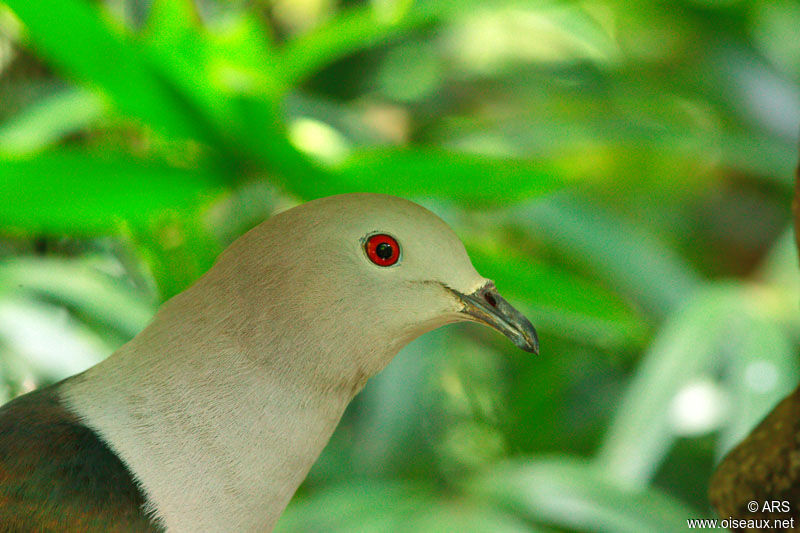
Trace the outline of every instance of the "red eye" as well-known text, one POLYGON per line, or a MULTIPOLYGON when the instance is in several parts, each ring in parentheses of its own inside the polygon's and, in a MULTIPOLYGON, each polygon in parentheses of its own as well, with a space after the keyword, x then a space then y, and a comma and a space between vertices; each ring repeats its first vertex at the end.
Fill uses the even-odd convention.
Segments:
POLYGON ((385 234, 377 234, 369 237, 365 244, 365 248, 367 255, 372 262, 380 266, 390 266, 397 263, 400 255, 400 247, 396 240, 390 236, 385 234))

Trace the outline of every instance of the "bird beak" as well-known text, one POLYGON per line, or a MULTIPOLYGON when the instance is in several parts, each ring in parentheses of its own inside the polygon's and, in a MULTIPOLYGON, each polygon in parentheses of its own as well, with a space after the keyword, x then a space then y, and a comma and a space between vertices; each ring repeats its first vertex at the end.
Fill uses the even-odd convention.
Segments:
POLYGON ((500 296, 494 284, 490 282, 471 294, 463 294, 457 291, 450 289, 464 305, 460 312, 468 316, 468 320, 476 321, 492 327, 506 336, 517 346, 523 350, 537 354, 539 353, 539 344, 536 330, 529 320, 500 296))

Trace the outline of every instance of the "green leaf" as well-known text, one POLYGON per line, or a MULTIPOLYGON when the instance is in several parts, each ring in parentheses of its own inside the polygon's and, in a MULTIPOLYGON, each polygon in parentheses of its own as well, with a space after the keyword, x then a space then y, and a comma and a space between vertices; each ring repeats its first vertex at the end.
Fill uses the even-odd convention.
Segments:
POLYGON ((213 142, 220 140, 210 123, 185 92, 191 86, 195 95, 203 93, 203 83, 198 88, 196 80, 188 80, 191 74, 180 69, 180 65, 173 65, 174 69, 165 69, 151 58, 135 43, 110 27, 101 17, 97 9, 85 0, 6 0, 7 4, 27 27, 32 41, 39 52, 55 66, 67 74, 103 90, 124 113, 144 120, 158 129, 170 134, 213 142), (182 80, 182 84, 176 84, 176 80, 182 80))
POLYGON ((409 2, 399 2, 399 8, 390 13, 382 12, 372 4, 350 8, 342 11, 325 24, 286 43, 280 56, 288 86, 296 86, 310 75, 335 61, 362 49, 379 44, 416 28, 437 22, 445 10, 450 8, 451 1, 426 3, 422 6, 409 7, 409 2))
POLYGON ((3 352, 11 357, 3 361, 18 378, 33 378, 40 382, 53 382, 82 371, 95 364, 109 354, 113 350, 102 339, 86 325, 65 314, 63 308, 43 302, 6 295, 0 302, 0 346, 9 347, 3 352))
POLYGON ((468 242, 467 249, 474 265, 481 274, 494 280, 502 294, 527 313, 537 328, 583 343, 619 347, 642 342, 647 332, 647 326, 618 295, 589 280, 511 251, 500 243, 490 246, 468 242))
POLYGON ((65 136, 84 130, 95 122, 107 112, 107 106, 98 96, 82 89, 68 89, 44 99, 32 105, 0 126, 0 154, 17 155, 26 154, 40 150, 58 142, 65 136))
POLYGON ((794 183, 792 178, 797 162, 797 150, 794 142, 789 142, 785 139, 773 137, 757 132, 734 132, 725 132, 720 141, 721 155, 724 163, 729 166, 742 172, 749 173, 790 190, 794 183))
POLYGON ((663 316, 679 306, 700 286, 701 279, 689 264, 675 252, 642 229, 575 198, 560 196, 545 199, 510 211, 510 221, 531 234, 534 240, 544 240, 572 263, 587 267, 595 278, 604 280, 618 292, 634 300, 654 316, 663 316))
POLYGON ((194 44, 195 39, 199 40, 201 35, 199 29, 200 22, 193 0, 154 0, 150 9, 145 32, 150 40, 160 40, 169 45, 177 45, 187 38, 194 44))
POLYGON ((90 156, 75 152, 62 151, 43 154, 35 158, 18 160, 0 159, 0 195, 4 200, 0 205, 0 225, 34 232, 84 234, 103 234, 118 231, 123 222, 139 227, 148 224, 160 213, 167 211, 184 211, 213 196, 222 190, 223 178, 208 171, 190 171, 121 156, 90 156))
MULTIPOLYGON (((307 199, 312 198, 314 189, 318 186, 324 187, 331 179, 330 173, 301 152, 288 141, 280 108, 272 102, 250 95, 239 95, 230 99, 233 111, 238 118, 236 136, 241 148, 261 163, 265 170, 271 173, 270 181, 285 191, 293 193, 307 199)), ((335 185, 329 185, 326 190, 336 190, 335 185)))
POLYGON ((160 71, 168 74, 172 84, 200 115, 207 126, 217 137, 216 148, 224 148, 232 158, 240 158, 245 151, 271 168, 269 144, 278 140, 285 143, 283 121, 278 115, 279 97, 284 91, 283 75, 267 30, 262 22, 255 14, 242 11, 229 15, 224 24, 214 28, 204 27, 200 21, 190 0, 156 0, 144 34, 151 61, 160 66, 160 71))
POLYGON ((129 339, 142 330, 154 313, 154 306, 131 288, 87 265, 85 261, 79 260, 24 258, 14 258, 0 263, 0 293, 26 293, 53 302, 59 303, 88 318, 91 322, 115 329, 124 338, 129 339))
POLYGON ((773 286, 782 288, 792 301, 792 314, 796 314, 794 308, 794 295, 800 294, 800 274, 798 270, 798 253, 793 223, 789 223, 779 238, 774 242, 759 266, 758 278, 773 286))
POLYGON ((298 119, 308 119, 327 126, 342 134, 348 144, 364 147, 373 146, 385 140, 383 135, 368 122, 361 111, 341 104, 334 100, 318 95, 295 91, 284 99, 282 107, 289 123, 298 119))
POLYGON ((206 224, 200 208, 191 212, 180 214, 173 211, 165 211, 147 227, 132 227, 131 236, 143 258, 148 264, 151 273, 158 287, 160 300, 165 301, 187 288, 203 274, 210 269, 214 261, 221 251, 220 244, 206 224))
POLYGON ((729 332, 729 319, 742 309, 742 292, 737 285, 720 284, 711 286, 699 292, 681 309, 670 315, 642 359, 617 409, 598 457, 598 461, 611 476, 634 486, 644 486, 654 474, 677 437, 672 428, 667 407, 678 391, 696 377, 709 373, 719 356, 722 341, 729 332))
POLYGON ((645 531, 682 532, 686 530, 686 520, 698 515, 677 501, 654 489, 633 490, 618 484, 589 462, 568 457, 554 457, 546 459, 509 461, 496 466, 484 473, 474 476, 466 485, 468 491, 511 509, 529 519, 568 530, 583 531, 640 533, 645 531))
POLYGON ((276 528, 276 532, 335 531, 351 531, 366 518, 391 513, 409 516, 428 502, 432 492, 430 488, 424 485, 399 481, 384 482, 365 479, 357 483, 336 485, 317 492, 308 497, 295 497, 280 519, 276 528))
POLYGON ((209 32, 207 39, 210 54, 208 67, 212 82, 227 92, 235 94, 247 94, 259 96, 265 101, 277 105, 280 95, 287 90, 281 63, 275 52, 274 45, 269 35, 269 30, 258 16, 253 13, 240 12, 234 20, 228 21, 223 29, 209 32))
POLYGON ((417 441, 425 438, 426 429, 421 426, 429 421, 430 399, 425 393, 430 384, 428 378, 431 374, 438 358, 444 355, 443 344, 450 340, 445 331, 433 331, 417 339, 402 350, 387 368, 369 381, 362 393, 362 407, 359 411, 356 429, 363 438, 351 443, 354 465, 358 471, 374 475, 378 473, 385 474, 392 467, 401 470, 412 462, 423 463, 417 441), (402 442, 406 445, 398 446, 402 442))
POLYGON ((465 153, 457 153, 434 148, 410 149, 375 148, 353 152, 345 161, 330 170, 330 177, 319 181, 302 179, 300 175, 286 177, 286 188, 306 199, 348 192, 379 192, 409 197, 437 196, 447 198, 471 208, 509 203, 541 195, 566 185, 555 169, 526 160, 497 158, 465 153))
POLYGON ((273 98, 284 89, 281 70, 268 29, 255 13, 243 10, 227 13, 223 24, 210 28, 202 25, 193 2, 189 0, 154 0, 144 34, 149 47, 168 57, 175 56, 180 58, 177 62, 186 62, 194 72, 215 87, 224 91, 241 92, 252 94, 258 93, 273 98))
POLYGON ((746 300, 736 316, 731 319, 730 332, 724 347, 726 355, 726 370, 723 376, 730 401, 727 423, 721 433, 718 448, 720 458, 743 439, 770 411, 774 406, 797 386, 797 377, 800 370, 793 340, 785 329, 780 326, 768 312, 770 304, 766 303, 777 298, 779 294, 771 295, 769 289, 754 287, 749 290, 744 289, 746 300))
POLYGON ((383 481, 364 479, 357 482, 328 486, 307 497, 296 497, 281 517, 276 527, 278 533, 321 531, 336 533, 381 533, 387 531, 404 531, 486 533, 516 533, 540 531, 521 520, 486 503, 450 497, 442 498, 426 485, 418 483, 395 481, 383 481))
MULTIPOLYGON (((381 533, 388 531, 397 531, 435 533, 539 533, 547 530, 530 525, 527 521, 500 510, 491 505, 480 505, 459 499, 443 499, 426 502, 410 515, 393 514, 392 516, 367 518, 362 531, 381 533)), ((355 531, 361 530, 356 526, 355 531)))

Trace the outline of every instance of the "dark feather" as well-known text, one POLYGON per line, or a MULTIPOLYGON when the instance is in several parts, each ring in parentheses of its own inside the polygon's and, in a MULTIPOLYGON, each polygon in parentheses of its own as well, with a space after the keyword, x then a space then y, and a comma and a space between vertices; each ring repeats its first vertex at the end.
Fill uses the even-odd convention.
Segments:
POLYGON ((160 530, 143 511, 145 499, 125 465, 92 430, 85 426, 61 404, 57 385, 21 396, 0 408, 0 531, 5 532, 151 532, 160 530))

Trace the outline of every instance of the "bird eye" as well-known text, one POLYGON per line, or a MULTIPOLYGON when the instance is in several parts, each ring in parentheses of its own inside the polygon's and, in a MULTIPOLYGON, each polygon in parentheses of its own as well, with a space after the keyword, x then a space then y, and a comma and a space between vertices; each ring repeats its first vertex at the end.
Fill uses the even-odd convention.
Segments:
POLYGON ((365 246, 365 250, 370 260, 376 265, 384 267, 394 265, 398 261, 400 254, 400 247, 396 240, 391 236, 384 234, 377 234, 369 237, 366 241, 365 246))

